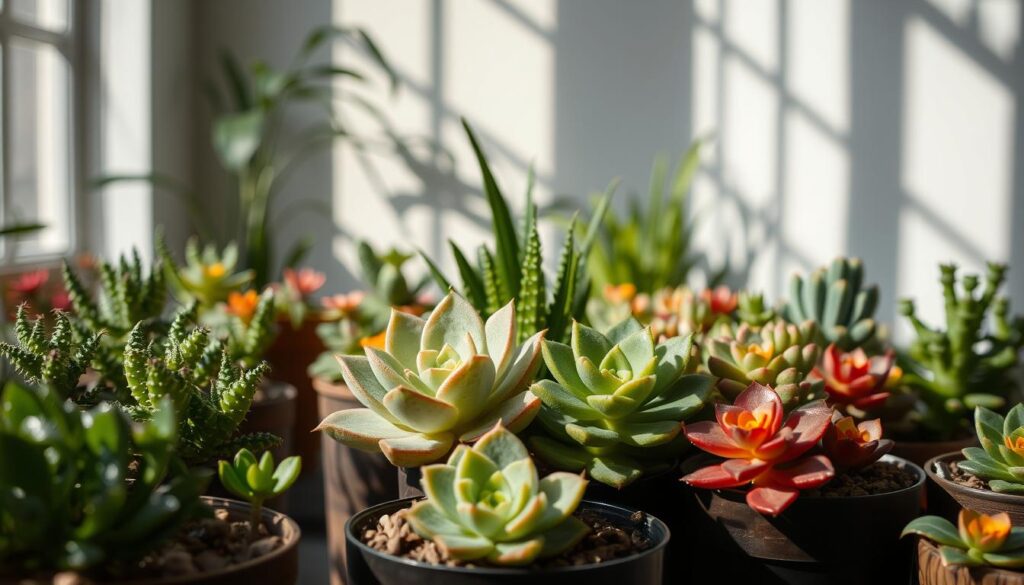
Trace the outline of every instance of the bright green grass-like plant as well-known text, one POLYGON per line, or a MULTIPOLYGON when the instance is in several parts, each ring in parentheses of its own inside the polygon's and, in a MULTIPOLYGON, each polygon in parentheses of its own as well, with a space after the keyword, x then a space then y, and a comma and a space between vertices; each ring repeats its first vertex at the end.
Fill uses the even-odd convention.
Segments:
POLYGON ((555 472, 541 479, 526 447, 512 432, 498 426, 485 434, 474 446, 459 445, 446 463, 427 466, 422 469, 422 485, 427 499, 413 504, 408 517, 417 534, 434 541, 453 558, 466 561, 483 560, 496 565, 527 565, 535 560, 556 556, 578 543, 589 531, 587 525, 572 515, 582 499, 587 482, 579 475, 563 472, 555 472))
POLYGON ((0 566, 24 575, 55 570, 105 570, 135 560, 173 535, 185 521, 197 515, 202 508, 200 497, 210 476, 198 470, 189 470, 178 460, 175 452, 177 424, 170 400, 164 400, 147 423, 131 425, 121 411, 106 403, 85 411, 63 399, 60 393, 45 388, 31 389, 9 384, 0 397, 0 566))
MULTIPOLYGON (((519 342, 545 329, 549 339, 562 340, 572 319, 583 319, 590 284, 585 262, 609 203, 614 185, 606 192, 592 218, 581 246, 577 248, 574 237, 575 219, 570 223, 562 247, 555 279, 549 286, 543 271, 543 260, 537 222, 537 208, 532 198, 532 177, 527 191, 525 216, 522 233, 516 230, 508 206, 476 137, 467 122, 463 119, 463 125, 475 153, 483 178, 483 190, 490 208, 495 241, 494 247, 483 245, 476 250, 476 262, 472 262, 455 242, 449 242, 463 284, 461 292, 483 316, 491 315, 511 301, 515 302, 519 342)), ((438 286, 444 291, 453 289, 451 282, 426 255, 422 253, 438 286)))
POLYGON ((656 345, 649 330, 631 318, 610 330, 606 335, 577 322, 573 322, 570 345, 545 340, 542 345, 545 363, 555 380, 539 380, 530 389, 545 403, 537 418, 549 436, 534 435, 530 439, 531 448, 550 465, 569 471, 584 471, 595 480, 617 488, 625 487, 646 473, 656 472, 670 466, 688 444, 681 434, 681 423, 702 409, 714 386, 714 378, 704 375, 686 375, 696 364, 691 361, 692 336, 675 337, 656 345))
POLYGON ((275 465, 273 454, 269 451, 264 452, 259 461, 249 449, 242 448, 235 455, 232 461, 220 460, 218 464, 218 475, 223 487, 233 494, 250 503, 250 535, 257 535, 262 516, 263 503, 269 499, 281 495, 295 483, 301 471, 301 456, 291 456, 284 459, 279 465, 275 465))

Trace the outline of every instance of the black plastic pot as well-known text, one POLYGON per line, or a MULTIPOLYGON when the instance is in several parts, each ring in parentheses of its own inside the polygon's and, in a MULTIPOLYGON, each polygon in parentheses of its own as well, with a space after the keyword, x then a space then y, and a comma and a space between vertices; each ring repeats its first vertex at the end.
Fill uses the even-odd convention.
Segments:
POLYGON ((956 502, 951 506, 946 506, 935 512, 955 522, 960 506, 988 514, 1005 512, 1009 515, 1014 526, 1024 525, 1024 496, 1019 495, 998 493, 990 490, 971 488, 950 480, 950 464, 965 459, 961 452, 954 452, 936 457, 927 462, 925 470, 931 480, 956 502))
MULTIPOLYGON (((907 583, 910 577, 911 539, 901 540, 900 535, 906 523, 920 515, 920 503, 926 475, 921 468, 906 460, 889 455, 881 459, 912 469, 919 479, 910 487, 885 494, 834 498, 801 496, 777 518, 766 517, 748 507, 742 490, 710 490, 688 489, 699 513, 694 517, 696 534, 701 534, 700 542, 695 544, 696 558, 707 560, 697 564, 710 572, 697 578, 715 578, 723 582, 754 577, 760 583, 814 584, 907 583)), ((692 460, 684 463, 684 470, 689 471, 701 464, 692 460)))
POLYGON ((921 467, 925 467, 927 462, 937 456, 955 451, 959 451, 965 448, 979 445, 976 437, 973 435, 963 438, 945 441, 910 441, 896 440, 892 450, 890 454, 910 461, 921 467))
MULTIPOLYGON (((539 585, 660 585, 662 581, 662 567, 665 548, 670 538, 670 531, 663 522, 652 516, 647 515, 646 536, 655 543, 652 547, 636 555, 603 563, 556 568, 539 571, 526 568, 454 567, 424 563, 385 554, 364 544, 356 535, 384 514, 390 514, 409 506, 417 498, 408 498, 379 505, 363 511, 350 519, 345 528, 348 562, 348 585, 506 585, 517 584, 539 585)), ((612 505, 584 500, 579 509, 596 512, 612 520, 628 524, 634 511, 612 505)))

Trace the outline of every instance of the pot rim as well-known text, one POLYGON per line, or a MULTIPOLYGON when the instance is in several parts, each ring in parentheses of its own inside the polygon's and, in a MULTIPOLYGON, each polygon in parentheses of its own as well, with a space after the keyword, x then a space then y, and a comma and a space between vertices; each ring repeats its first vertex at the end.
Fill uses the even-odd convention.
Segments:
MULTIPOLYGON (((426 570, 433 570, 477 575, 504 576, 539 574, 565 574, 591 570, 602 567, 618 565, 631 562, 665 548, 671 537, 671 531, 665 523, 654 515, 644 513, 649 519, 665 533, 665 537, 650 548, 625 557, 604 562, 552 568, 541 571, 525 567, 503 568, 489 566, 472 568, 431 564, 384 553, 368 546, 352 532, 356 521, 361 521, 382 509, 402 504, 401 510, 424 498, 418 497, 409 497, 382 503, 366 509, 350 517, 346 522, 344 532, 346 540, 355 544, 360 551, 388 561, 426 570)), ((580 505, 615 510, 631 514, 638 510, 592 500, 582 500, 580 505)))
MULTIPOLYGON (((128 581, 114 581, 114 585, 170 585, 185 584, 193 582, 198 578, 206 579, 223 576, 255 566, 271 562, 291 552, 297 547, 302 535, 300 527, 291 517, 271 509, 264 507, 261 515, 264 523, 270 524, 279 518, 282 526, 282 533, 290 532, 295 536, 289 540, 282 535, 283 545, 268 554, 213 571, 175 577, 140 579, 128 581)), ((247 515, 251 507, 249 503, 234 499, 211 496, 201 496, 202 501, 213 509, 226 508, 247 515)))
POLYGON ((950 463, 954 457, 959 457, 961 461, 966 459, 961 452, 955 451, 934 457, 926 462, 925 471, 930 478, 945 489, 951 488, 955 491, 961 492, 985 499, 1002 503, 1017 505, 1024 505, 1024 495, 1016 495, 996 492, 990 489, 986 490, 963 485, 942 476, 935 472, 936 466, 950 463))
MULTIPOLYGON (((818 495, 808 495, 801 493, 794 504, 803 501, 865 501, 880 498, 890 497, 913 491, 919 491, 926 482, 928 475, 920 466, 904 458, 889 454, 885 454, 877 461, 892 463, 902 463, 904 467, 913 470, 917 476, 916 481, 910 486, 893 491, 875 494, 843 496, 833 496, 829 497, 818 495)), ((747 489, 725 488, 708 490, 712 492, 741 494, 745 497, 747 489)))

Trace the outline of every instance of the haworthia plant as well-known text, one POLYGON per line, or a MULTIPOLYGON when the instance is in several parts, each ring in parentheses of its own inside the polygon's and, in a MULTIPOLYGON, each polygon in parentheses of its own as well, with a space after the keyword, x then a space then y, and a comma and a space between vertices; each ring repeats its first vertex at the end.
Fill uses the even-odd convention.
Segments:
POLYGON ((346 445, 365 450, 383 452, 394 465, 408 467, 436 462, 446 455, 457 442, 472 442, 500 421, 507 428, 516 432, 525 428, 539 411, 540 401, 526 390, 539 366, 541 331, 520 344, 516 344, 516 309, 511 302, 484 321, 466 299, 452 291, 438 305, 427 320, 394 310, 385 335, 384 350, 366 346, 364 356, 338 356, 345 382, 364 408, 339 411, 327 416, 318 428, 346 445))
POLYGON ((671 465, 687 444, 680 432, 682 422, 702 409, 714 385, 714 379, 705 375, 687 375, 696 364, 691 361, 692 337, 675 337, 655 346, 650 330, 632 318, 611 329, 606 335, 577 322, 573 323, 570 345, 547 340, 542 343, 544 360, 554 379, 537 381, 530 390, 545 403, 538 418, 548 436, 537 435, 530 437, 530 445, 542 459, 560 469, 587 472, 593 479, 617 488, 625 487, 646 473, 660 471, 671 465))
MULTIPOLYGON (((615 184, 609 188, 591 219, 581 245, 577 247, 574 237, 575 219, 571 222, 562 245, 555 279, 548 285, 543 270, 543 260, 537 222, 537 208, 532 197, 532 177, 526 195, 526 208, 522 233, 516 230, 507 202, 498 185, 481 147, 468 123, 463 120, 463 125, 475 153, 483 178, 483 190, 490 208, 495 241, 493 248, 484 244, 478 248, 475 265, 454 241, 449 242, 462 282, 461 292, 483 316, 492 314, 513 300, 516 304, 518 333, 517 341, 522 341, 541 330, 546 330, 548 338, 559 340, 563 338, 572 319, 582 319, 590 287, 585 262, 609 203, 615 184)), ((454 286, 432 260, 423 254, 437 285, 445 292, 454 286)))
POLYGON ((878 285, 863 286, 864 268, 860 259, 837 258, 827 267, 820 267, 806 277, 794 274, 790 287, 790 298, 784 308, 783 315, 789 322, 799 324, 811 319, 818 327, 818 332, 825 342, 834 343, 845 350, 863 346, 873 340, 876 330, 876 323, 873 316, 878 303, 878 285))
POLYGON ((483 560, 498 565, 526 565, 538 559, 554 557, 571 548, 589 532, 587 525, 572 515, 582 499, 587 482, 579 475, 563 472, 555 472, 541 479, 526 447, 513 433, 499 426, 485 434, 474 446, 459 445, 446 463, 427 466, 422 469, 422 485, 427 499, 413 504, 408 519, 418 534, 435 542, 452 558, 467 561, 483 560))

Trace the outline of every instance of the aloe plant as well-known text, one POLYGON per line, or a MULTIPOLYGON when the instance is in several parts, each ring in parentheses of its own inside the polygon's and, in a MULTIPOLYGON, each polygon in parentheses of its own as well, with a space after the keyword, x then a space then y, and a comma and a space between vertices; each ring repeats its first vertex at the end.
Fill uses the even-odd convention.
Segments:
POLYGON ((346 384, 365 408, 338 411, 325 418, 317 428, 350 447, 381 452, 396 466, 410 467, 436 462, 447 454, 456 442, 472 442, 500 421, 510 430, 520 432, 534 419, 541 402, 527 390, 539 366, 541 331, 517 345, 516 308, 511 302, 484 321, 464 297, 452 291, 438 305, 427 320, 394 310, 386 331, 383 350, 366 346, 364 356, 338 356, 346 384))
POLYGON ((242 448, 235 455, 232 461, 219 460, 218 465, 218 476, 224 489, 250 503, 250 535, 256 535, 261 522, 263 503, 268 499, 282 495, 286 491, 295 483, 301 471, 301 456, 289 456, 276 465, 271 451, 265 451, 258 461, 250 450, 242 448))
POLYGON ((962 450, 966 460, 958 464, 961 469, 987 481, 990 489, 994 492, 1024 494, 1024 405, 1018 403, 1004 417, 984 407, 975 408, 975 428, 981 447, 970 447, 962 450))
POLYGON ((915 534, 928 539, 939 545, 939 552, 944 566, 959 565, 968 567, 989 566, 1004 568, 1024 568, 1024 528, 1012 526, 1009 515, 1005 512, 990 515, 963 508, 958 515, 958 525, 954 526, 949 520, 938 516, 923 516, 912 521, 904 528, 902 536, 915 534))
POLYGON ((572 515, 582 499, 587 482, 581 476, 564 472, 555 472, 541 479, 523 443, 507 429, 498 426, 482 436, 473 447, 459 445, 446 463, 427 466, 422 469, 422 486, 427 498, 412 505, 408 518, 415 531, 422 537, 433 540, 452 558, 466 561, 483 560, 499 565, 526 565, 538 559, 554 557, 571 548, 589 532, 588 526, 572 515))
POLYGON ((80 342, 75 338, 72 325, 66 313, 59 311, 54 312, 54 326, 52 332, 47 336, 45 321, 41 316, 30 321, 24 304, 18 307, 14 329, 17 337, 18 345, 0 341, 0 352, 28 382, 38 385, 48 385, 66 397, 82 398, 78 381, 86 371, 99 346, 101 335, 97 333, 80 342))
POLYGON ((816 324, 818 333, 826 343, 834 343, 846 351, 869 344, 876 334, 876 323, 873 317, 878 301, 878 285, 863 286, 864 267, 860 259, 837 258, 827 267, 820 267, 805 278, 795 274, 791 281, 790 298, 783 311, 784 317, 791 323, 799 324, 809 320, 816 324))
POLYGON ((809 378, 821 354, 820 348, 814 341, 817 330, 812 320, 797 325, 777 320, 758 328, 744 324, 731 328, 728 335, 705 340, 704 347, 707 354, 706 362, 708 371, 719 378, 718 389, 730 399, 735 398, 753 382, 772 386, 788 407, 819 397, 822 392, 823 382, 809 378))
POLYGON ((56 570, 105 570, 134 561, 172 536, 185 521, 198 515, 203 510, 200 498, 210 474, 185 468, 175 454, 176 434, 175 413, 169 400, 164 400, 148 422, 132 425, 117 408, 105 403, 86 411, 64 401, 60 393, 43 388, 31 389, 9 384, 0 395, 0 566, 23 575, 56 570))
POLYGON ((714 385, 714 379, 704 375, 686 375, 696 364, 691 359, 692 339, 675 337, 655 346, 649 327, 644 329, 635 319, 628 319, 604 334, 574 321, 569 345, 547 340, 542 343, 544 361, 554 379, 537 381, 530 390, 545 403, 537 419, 549 436, 534 435, 529 439, 531 447, 543 460, 559 469, 585 471, 595 480, 621 489, 647 473, 668 468, 687 445, 680 433, 680 423, 702 409, 714 385))
MULTIPOLYGON (((561 341, 571 320, 583 318, 590 286, 584 262, 594 241, 600 223, 608 206, 614 186, 609 188, 591 219, 581 246, 577 248, 575 241, 575 218, 570 223, 561 249, 556 277, 552 283, 547 283, 543 270, 543 260, 537 222, 537 209, 532 197, 532 176, 526 194, 526 208, 522 233, 516 231, 507 203, 490 168, 485 155, 468 123, 463 119, 463 125, 475 153, 483 179, 483 190, 490 208, 495 239, 494 248, 482 244, 477 250, 475 265, 454 241, 449 242, 463 285, 461 292, 482 315, 491 315, 513 300, 516 307, 518 341, 522 341, 540 331, 546 330, 548 338, 561 341)), ((445 291, 453 288, 452 283, 429 257, 421 253, 439 287, 445 291)))
POLYGON ((960 282, 961 290, 957 290, 956 266, 940 265, 946 328, 927 326, 917 317, 913 300, 901 300, 900 311, 914 327, 916 337, 910 346, 904 382, 917 391, 926 409, 921 421, 926 429, 944 437, 958 429, 966 414, 976 406, 1000 409, 1017 384, 1011 371, 1019 361, 1019 353, 1024 344, 1024 318, 1018 316, 1010 320, 1008 299, 997 293, 1005 279, 1006 265, 989 263, 983 290, 976 292, 980 283, 977 275, 965 275, 960 282), (991 314, 991 329, 985 326, 991 314))
POLYGON ((131 331, 124 353, 125 376, 133 403, 124 407, 137 420, 147 420, 154 416, 165 396, 170 399, 181 416, 179 451, 188 462, 205 463, 218 456, 233 453, 242 447, 264 450, 279 444, 280 438, 268 433, 237 434, 238 428, 248 412, 254 395, 268 367, 264 361, 247 370, 238 368, 218 343, 211 343, 207 330, 189 327, 191 316, 188 311, 182 311, 175 319, 166 338, 154 344, 147 336, 144 325, 140 323, 131 331))

